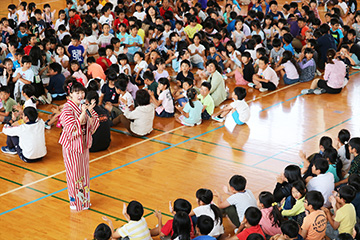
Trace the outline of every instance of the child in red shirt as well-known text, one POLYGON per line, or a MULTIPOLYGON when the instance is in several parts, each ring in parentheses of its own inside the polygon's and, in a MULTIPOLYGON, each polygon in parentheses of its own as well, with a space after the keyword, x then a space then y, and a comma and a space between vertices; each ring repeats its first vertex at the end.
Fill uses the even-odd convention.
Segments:
POLYGON ((71 30, 73 30, 80 27, 82 23, 81 17, 78 15, 76 10, 74 9, 70 9, 69 12, 69 18, 70 16, 69 25, 71 30))
POLYGON ((119 16, 119 17, 115 19, 113 27, 115 33, 119 32, 119 27, 121 23, 124 23, 126 26, 127 27, 129 26, 129 22, 128 21, 125 17, 125 13, 124 9, 119 9, 118 8, 117 13, 119 16))
MULTIPOLYGON (((160 211, 155 211, 155 215, 158 219, 158 226, 150 230, 151 235, 152 237, 157 236, 159 235, 161 238, 167 236, 172 236, 174 232, 173 231, 173 219, 167 221, 165 225, 162 224, 162 216, 160 211)), ((171 203, 171 201, 169 204, 170 212, 174 214, 174 215, 178 212, 182 211, 188 214, 190 214, 192 208, 191 203, 184 199, 177 199, 174 203, 174 208, 172 208, 171 203)), ((189 216, 191 224, 191 229, 190 236, 192 240, 195 237, 193 225, 192 221, 190 216, 189 216)))
POLYGON ((254 207, 250 207, 246 209, 244 219, 238 229, 238 234, 231 237, 229 240, 246 240, 249 235, 253 233, 257 233, 262 235, 265 240, 265 235, 263 232, 259 223, 262 217, 262 213, 261 212, 258 208, 254 207))

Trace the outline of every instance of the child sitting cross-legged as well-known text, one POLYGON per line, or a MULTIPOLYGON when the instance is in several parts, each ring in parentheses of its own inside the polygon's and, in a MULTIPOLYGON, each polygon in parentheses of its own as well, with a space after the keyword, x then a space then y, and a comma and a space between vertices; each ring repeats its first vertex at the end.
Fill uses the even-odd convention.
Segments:
POLYGON ((215 105, 213 100, 209 93, 210 93, 211 85, 211 83, 206 81, 201 84, 200 92, 200 96, 199 94, 198 98, 203 105, 203 110, 201 116, 203 120, 209 120, 214 111, 215 105))
POLYGON ((0 112, 0 122, 7 123, 9 123, 11 120, 12 119, 13 107, 17 105, 16 101, 10 97, 10 90, 8 86, 2 86, 0 89, 0 98, 2 101, 2 108, 0 112))
POLYGON ((253 83, 249 83, 248 86, 254 88, 259 89, 260 92, 265 92, 269 90, 274 90, 276 89, 279 82, 279 79, 274 70, 270 67, 268 63, 269 61, 268 57, 264 56, 259 59, 259 69, 258 74, 253 75, 253 83))
POLYGON ((175 116, 175 120, 180 123, 186 126, 189 126, 200 125, 202 121, 201 120, 201 116, 203 108, 203 106, 200 101, 197 100, 197 91, 193 88, 191 88, 187 90, 187 96, 189 101, 186 103, 184 107, 176 106, 176 108, 181 114, 180 116, 178 115, 175 116))
POLYGON ((22 117, 25 123, 18 126, 12 127, 8 125, 4 125, 3 132, 7 137, 6 146, 1 147, 1 151, 5 153, 12 154, 18 154, 21 160, 27 163, 35 162, 41 160, 45 156, 47 152, 45 144, 45 125, 43 120, 38 118, 38 114, 37 110, 33 107, 26 107, 23 111, 23 115, 22 117))
MULTIPOLYGON (((246 189, 246 182, 247 184, 246 178, 240 175, 235 175, 231 177, 229 183, 229 187, 225 186, 223 187, 223 191, 230 196, 225 200, 222 197, 215 189, 214 196, 218 196, 218 207, 224 211, 227 215, 236 228, 240 228, 240 224, 244 219, 244 214, 246 210, 250 207, 257 207, 257 202, 252 192, 248 189, 246 189)), ((260 213, 259 222, 261 218, 261 214, 260 213)))
POLYGON ((130 239, 147 240, 151 240, 151 236, 145 219, 143 216, 144 210, 142 204, 136 201, 132 201, 126 206, 125 202, 123 205, 123 214, 126 219, 129 222, 119 228, 115 230, 114 229, 113 225, 111 220, 104 216, 103 219, 109 224, 112 233, 111 237, 116 239, 120 238, 129 237, 130 239))
POLYGON ((329 222, 326 229, 326 236, 332 239, 338 239, 339 234, 346 233, 353 234, 353 229, 356 223, 356 213, 354 205, 350 203, 354 200, 356 195, 356 191, 354 187, 349 185, 345 185, 340 188, 338 193, 334 191, 334 195, 330 196, 329 201, 330 201, 334 211, 334 215, 332 215, 329 209, 323 207, 322 209, 325 213, 329 222))
POLYGON ((244 100, 246 96, 246 91, 244 88, 240 87, 235 87, 233 94, 232 92, 232 97, 235 101, 229 105, 226 105, 221 109, 217 112, 212 115, 212 119, 219 122, 223 122, 224 121, 226 116, 232 116, 235 122, 239 125, 241 125, 245 123, 249 120, 250 114, 250 110, 248 105, 244 100))

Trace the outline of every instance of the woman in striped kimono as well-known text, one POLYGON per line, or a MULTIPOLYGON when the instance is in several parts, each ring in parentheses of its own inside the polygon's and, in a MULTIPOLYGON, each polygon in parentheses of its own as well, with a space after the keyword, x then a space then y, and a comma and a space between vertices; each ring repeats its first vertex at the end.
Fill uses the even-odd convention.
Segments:
POLYGON ((99 125, 98 115, 96 113, 93 109, 95 102, 93 102, 89 105, 81 104, 81 100, 83 100, 85 96, 85 88, 79 82, 70 82, 67 86, 70 98, 65 105, 59 117, 59 120, 63 128, 59 142, 62 146, 63 155, 65 166, 68 191, 70 202, 70 209, 79 211, 87 209, 90 207, 90 195, 89 162, 89 149, 92 145, 92 134, 95 132, 99 125), (87 113, 87 109, 91 116, 91 118, 87 113))

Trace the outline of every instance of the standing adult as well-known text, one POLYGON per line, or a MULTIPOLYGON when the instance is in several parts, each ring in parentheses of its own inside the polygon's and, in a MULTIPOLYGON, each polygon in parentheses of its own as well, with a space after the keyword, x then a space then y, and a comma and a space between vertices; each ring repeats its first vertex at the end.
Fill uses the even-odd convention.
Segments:
POLYGON ((69 94, 69 99, 65 105, 59 117, 59 120, 63 128, 59 142, 62 146, 63 155, 65 166, 68 191, 70 202, 70 209, 79 211, 87 209, 90 207, 90 190, 89 167, 89 149, 92 144, 92 134, 95 132, 99 125, 98 115, 93 109, 95 105, 95 100, 89 105, 81 104, 81 102, 85 96, 85 89, 83 85, 78 82, 68 84, 69 94), (91 115, 90 117, 87 112, 91 115))

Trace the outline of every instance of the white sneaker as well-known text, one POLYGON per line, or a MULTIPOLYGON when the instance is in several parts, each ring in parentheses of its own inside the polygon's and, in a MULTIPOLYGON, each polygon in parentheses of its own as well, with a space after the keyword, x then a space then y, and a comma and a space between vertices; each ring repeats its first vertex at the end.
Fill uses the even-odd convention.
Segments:
POLYGON ((255 88, 256 85, 255 84, 250 82, 249 84, 248 82, 248 86, 252 88, 255 88))
POLYGON ((262 92, 267 92, 269 90, 266 88, 260 88, 259 91, 262 92))
POLYGON ((51 104, 52 100, 52 97, 50 93, 48 92, 46 96, 46 99, 45 99, 48 104, 51 104))
POLYGON ((222 76, 224 80, 227 80, 228 78, 224 73, 222 76))
POLYGON ((227 68, 226 71, 228 73, 230 73, 232 70, 229 68, 227 68))
POLYGON ((216 117, 212 117, 212 119, 218 122, 223 122, 224 120, 224 118, 221 118, 217 116, 216 117))

